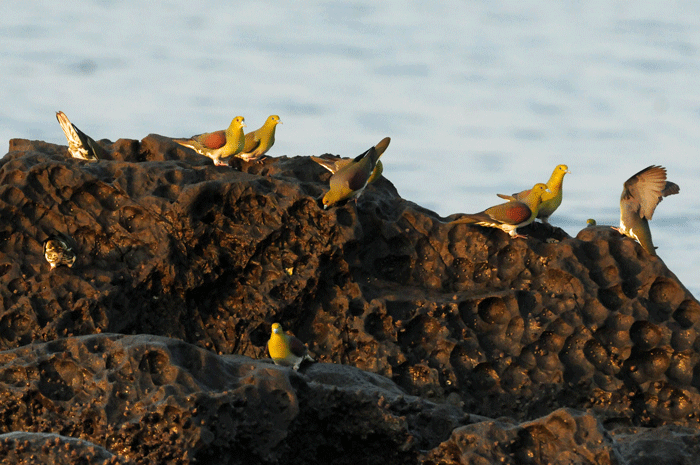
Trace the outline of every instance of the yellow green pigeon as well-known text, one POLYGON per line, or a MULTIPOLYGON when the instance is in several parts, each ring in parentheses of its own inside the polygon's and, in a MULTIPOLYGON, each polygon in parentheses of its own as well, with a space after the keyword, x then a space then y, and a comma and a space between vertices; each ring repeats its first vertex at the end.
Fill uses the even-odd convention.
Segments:
POLYGON ((95 161, 105 157, 107 154, 106 150, 90 137, 85 134, 74 125, 62 111, 57 111, 56 117, 63 131, 68 142, 68 148, 70 155, 74 158, 95 161))
POLYGON ((656 207, 665 196, 677 194, 680 190, 678 185, 666 180, 666 169, 660 166, 651 165, 631 177, 624 183, 620 201, 620 227, 614 229, 625 235, 638 241, 650 255, 657 255, 653 244, 648 222, 652 217, 656 207))
MULTIPOLYGON (((563 164, 556 166, 546 185, 549 190, 542 195, 542 200, 537 217, 544 223, 548 223, 548 219, 561 204, 563 195, 562 189, 564 175, 570 173, 568 166, 563 164)), ((523 200, 531 190, 528 189, 512 195, 496 194, 501 198, 509 200, 523 200)))
POLYGON ((198 153, 212 159, 216 165, 228 165, 222 160, 238 154, 244 149, 245 139, 243 129, 246 125, 242 116, 236 116, 227 129, 213 132, 196 135, 188 139, 173 139, 176 143, 194 150, 198 153))
MULTIPOLYGON (((335 156, 325 156, 321 157, 311 156, 311 159, 332 173, 335 173, 353 161, 353 159, 347 158, 342 158, 335 156)), ((377 160, 375 167, 368 181, 368 185, 378 180, 381 176, 383 172, 383 165, 381 160, 377 160)), ((375 148, 380 158, 388 146, 390 139, 386 137, 386 143, 382 143, 384 140, 376 145, 375 148)))
POLYGON ((508 202, 491 207, 479 213, 466 215, 450 222, 449 224, 476 224, 482 226, 497 228, 507 233, 512 237, 526 237, 517 234, 517 228, 525 226, 531 223, 537 215, 542 196, 547 190, 547 185, 539 183, 531 188, 528 194, 523 200, 512 200, 508 202))
POLYGON ((329 181, 330 190, 324 195, 322 202, 325 209, 344 200, 354 198, 356 201, 366 187, 373 175, 380 156, 384 153, 390 142, 390 138, 386 137, 377 144, 355 158, 349 161, 332 175, 329 181))
POLYGON ((275 364, 285 366, 292 366, 294 370, 298 370, 303 361, 315 361, 307 352, 307 348, 300 340, 293 336, 286 334, 280 323, 273 323, 271 330, 271 336, 267 344, 268 351, 275 364))
POLYGON ((247 161, 252 161, 262 159, 267 151, 272 147, 275 142, 275 133, 277 124, 282 124, 278 115, 270 115, 262 127, 245 135, 245 144, 243 150, 237 156, 247 161))

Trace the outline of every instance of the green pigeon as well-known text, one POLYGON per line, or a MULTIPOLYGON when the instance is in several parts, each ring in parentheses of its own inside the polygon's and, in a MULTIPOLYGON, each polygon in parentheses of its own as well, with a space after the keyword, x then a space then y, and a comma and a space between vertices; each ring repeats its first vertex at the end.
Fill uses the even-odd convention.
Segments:
MULTIPOLYGON (((325 156, 321 157, 311 156, 311 159, 332 173, 335 173, 353 161, 353 159, 334 156, 325 156)), ((381 160, 377 160, 375 167, 368 181, 368 185, 378 180, 381 176, 383 172, 383 165, 381 160)), ((390 138, 385 138, 376 145, 375 146, 375 150, 377 153, 377 157, 380 157, 389 145, 390 138)))
POLYGON ((273 323, 271 330, 271 336, 267 344, 268 351, 275 364, 285 366, 293 366, 294 370, 298 370, 301 365, 305 360, 313 362, 315 361, 308 353, 307 347, 296 337, 286 334, 279 323, 273 323))
POLYGON ((265 154, 275 143, 275 133, 277 124, 282 124, 278 115, 270 115, 262 127, 245 135, 245 142, 244 147, 241 152, 237 156, 247 161, 261 160, 265 154))
POLYGON ((596 219, 590 218, 586 220, 587 226, 588 227, 593 227, 597 225, 596 219))
POLYGON ((512 237, 526 237, 517 234, 517 228, 526 226, 532 222, 537 215, 542 196, 547 192, 547 186, 542 183, 538 183, 530 189, 528 194, 523 200, 512 200, 508 202, 491 207, 479 213, 466 215, 450 222, 450 224, 476 224, 482 226, 497 228, 507 233, 512 237))
POLYGON ((63 131, 68 142, 68 149, 71 157, 85 160, 94 161, 105 158, 107 154, 106 150, 90 137, 77 128, 62 111, 57 111, 56 117, 63 131))
POLYGON ((656 207, 665 196, 678 194, 680 190, 678 185, 666 180, 666 168, 655 165, 651 165, 629 178, 624 184, 620 200, 620 227, 614 229, 627 236, 637 240, 650 255, 657 255, 653 244, 648 222, 652 217, 656 207))
POLYGON ((176 143, 194 150, 198 153, 212 159, 216 165, 227 165, 229 162, 221 160, 238 154, 244 149, 245 143, 245 136, 242 128, 246 126, 243 116, 236 116, 227 129, 214 132, 195 135, 188 139, 173 139, 176 143))
MULTIPOLYGON (((543 194, 537 217, 544 223, 548 223, 548 219, 561 204, 563 195, 562 189, 564 174, 570 174, 567 165, 562 164, 557 166, 554 170, 550 178, 546 184, 548 191, 543 194)), ((501 198, 509 200, 523 200, 530 191, 529 189, 509 196, 501 194, 496 194, 501 198)))
POLYGON ((356 201, 363 191, 371 179, 379 158, 384 153, 390 142, 390 138, 386 137, 377 144, 355 158, 351 160, 344 166, 337 170, 331 177, 329 181, 330 190, 324 195, 322 201, 325 209, 344 200, 352 198, 356 201))

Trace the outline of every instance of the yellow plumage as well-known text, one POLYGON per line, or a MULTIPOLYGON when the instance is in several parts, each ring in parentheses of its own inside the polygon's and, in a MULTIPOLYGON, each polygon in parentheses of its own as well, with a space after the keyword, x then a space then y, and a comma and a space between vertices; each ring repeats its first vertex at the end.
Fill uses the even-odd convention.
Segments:
POLYGON ((287 335, 279 323, 274 323, 272 326, 271 336, 267 345, 268 351, 275 364, 285 366, 291 366, 297 371, 304 360, 315 361, 312 357, 307 354, 307 348, 300 340, 293 336, 287 335))

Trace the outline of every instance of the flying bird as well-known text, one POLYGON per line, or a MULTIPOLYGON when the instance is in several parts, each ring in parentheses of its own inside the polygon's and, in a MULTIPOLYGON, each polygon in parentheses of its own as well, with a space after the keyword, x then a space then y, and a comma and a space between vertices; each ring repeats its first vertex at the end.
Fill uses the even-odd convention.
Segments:
POLYGON ((360 196, 372 177, 380 156, 384 153, 390 142, 390 138, 385 136, 380 142, 338 169, 331 177, 329 181, 330 190, 324 195, 322 202, 325 209, 344 200, 352 198, 356 199, 360 196))
POLYGON ((512 237, 526 237, 517 234, 517 228, 526 226, 532 222, 537 215, 542 196, 547 192, 547 186, 542 183, 538 183, 530 189, 528 195, 522 200, 512 200, 508 202, 491 207, 479 213, 465 215, 455 220, 449 222, 449 224, 474 224, 482 226, 497 228, 507 233, 512 237))
POLYGON ((252 161, 262 159, 266 153, 275 143, 275 136, 276 126, 282 123, 278 115, 270 115, 262 127, 245 135, 245 140, 244 147, 241 152, 237 156, 247 161, 252 161))
MULTIPOLYGON (((563 164, 556 167, 546 184, 548 191, 543 194, 537 217, 544 223, 548 223, 548 219, 561 204, 563 196, 562 186, 565 174, 570 174, 568 166, 563 164)), ((527 197, 530 189, 511 195, 496 194, 501 198, 509 200, 522 200, 527 197)))
POLYGON ((227 165, 227 161, 222 160, 238 154, 244 149, 245 143, 245 136, 243 130, 246 125, 242 116, 236 116, 226 130, 220 130, 215 132, 196 135, 188 139, 173 139, 176 143, 194 150, 198 153, 212 159, 216 166, 227 165))
POLYGON ((68 149, 71 157, 85 160, 94 161, 104 158, 107 154, 106 150, 90 137, 88 136, 75 126, 62 111, 57 111, 56 117, 63 131, 68 142, 68 149))
POLYGON ((283 366, 291 366, 297 371, 304 360, 313 362, 315 361, 307 352, 307 348, 300 340, 293 336, 286 334, 280 323, 273 323, 271 330, 271 336, 267 345, 268 351, 275 364, 283 366))
POLYGON ((666 180, 666 168, 655 165, 651 165, 629 178, 624 184, 620 200, 620 227, 614 229, 625 235, 638 241, 650 255, 657 255, 654 247, 648 222, 652 217, 656 207, 663 198, 669 195, 678 194, 680 190, 679 185, 666 180))

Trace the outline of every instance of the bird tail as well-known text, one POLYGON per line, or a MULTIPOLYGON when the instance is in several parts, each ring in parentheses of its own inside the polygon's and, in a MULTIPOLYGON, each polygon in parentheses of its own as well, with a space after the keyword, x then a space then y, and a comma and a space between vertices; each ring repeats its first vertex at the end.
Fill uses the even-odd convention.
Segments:
POLYGON ((389 145, 390 141, 390 137, 385 137, 378 143, 374 146, 376 154, 375 164, 376 164, 376 160, 378 160, 382 155, 385 151, 389 145))
POLYGON ((511 201, 516 200, 517 200, 513 195, 497 194, 496 194, 499 198, 511 201))
POLYGON ((447 224, 473 224, 481 222, 485 219, 482 214, 466 214, 454 220, 448 222, 447 224))

